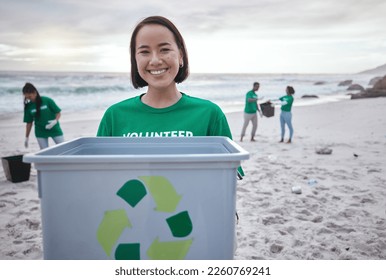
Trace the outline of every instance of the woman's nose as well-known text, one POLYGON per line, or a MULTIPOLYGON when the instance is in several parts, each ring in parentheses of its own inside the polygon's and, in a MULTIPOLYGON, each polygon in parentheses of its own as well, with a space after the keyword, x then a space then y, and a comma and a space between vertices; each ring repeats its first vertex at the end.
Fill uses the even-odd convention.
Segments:
POLYGON ((158 65, 162 64, 162 60, 159 55, 158 53, 154 52, 152 55, 151 59, 150 64, 154 65, 158 65))

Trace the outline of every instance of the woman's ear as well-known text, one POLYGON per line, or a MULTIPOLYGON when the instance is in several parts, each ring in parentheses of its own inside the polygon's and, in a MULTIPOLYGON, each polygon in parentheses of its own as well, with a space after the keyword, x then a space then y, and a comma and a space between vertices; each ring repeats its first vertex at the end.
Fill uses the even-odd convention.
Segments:
POLYGON ((180 67, 182 64, 182 67, 184 62, 183 61, 183 53, 181 49, 179 49, 179 57, 180 55, 179 62, 180 67))

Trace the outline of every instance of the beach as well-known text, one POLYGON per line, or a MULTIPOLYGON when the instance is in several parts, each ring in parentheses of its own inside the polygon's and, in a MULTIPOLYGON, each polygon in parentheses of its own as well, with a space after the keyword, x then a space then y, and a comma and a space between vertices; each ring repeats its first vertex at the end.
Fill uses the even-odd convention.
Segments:
MULTIPOLYGON (((250 153, 250 159, 241 163, 245 173, 244 179, 237 182, 237 210, 239 217, 237 228, 237 248, 234 259, 241 260, 264 259, 269 260, 337 260, 348 259, 373 260, 386 259, 386 120, 384 113, 386 98, 357 99, 306 106, 294 106, 293 113, 294 138, 292 144, 280 143, 279 107, 275 112, 275 116, 270 118, 260 118, 255 142, 250 142, 248 133, 243 142, 239 142, 243 116, 242 112, 226 113, 234 141, 250 153), (317 154, 316 151, 325 148, 332 149, 332 154, 317 154), (301 194, 291 193, 292 186, 301 186, 301 194)), ((4 172, 0 172, 0 260, 30 260, 43 258, 40 204, 37 188, 37 172, 32 167, 30 181, 18 183, 7 182, 4 172)), ((31 133, 29 149, 24 148, 25 126, 22 122, 22 113, 8 115, 0 119, 0 150, 2 157, 39 151, 35 137, 31 133)), ((95 136, 103 110, 62 113, 61 124, 66 140, 87 136, 95 136)))

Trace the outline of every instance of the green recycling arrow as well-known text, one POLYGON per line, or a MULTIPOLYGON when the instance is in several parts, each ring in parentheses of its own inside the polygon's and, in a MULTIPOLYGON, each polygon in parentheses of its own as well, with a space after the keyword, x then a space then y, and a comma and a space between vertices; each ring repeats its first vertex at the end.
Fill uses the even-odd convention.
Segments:
POLYGON ((178 204, 181 199, 181 196, 177 194, 177 193, 173 186, 165 177, 161 176, 140 176, 139 179, 145 182, 157 206, 155 210, 162 212, 170 212, 170 213, 175 211, 178 204))
POLYGON ((185 257, 188 252, 193 241, 193 239, 184 240, 180 241, 160 242, 158 236, 152 243, 147 251, 147 254, 151 260, 180 260, 185 259, 185 257))
POLYGON ((99 243, 102 247, 107 255, 109 256, 111 255, 111 251, 113 247, 119 238, 126 227, 131 228, 132 226, 128 218, 124 209, 120 209, 116 210, 106 211, 102 220, 97 230, 97 239, 99 243))
POLYGON ((182 212, 177 214, 166 219, 172 234, 175 237, 185 237, 189 235, 192 231, 193 227, 188 211, 184 211, 182 212))
POLYGON ((118 190, 117 195, 124 199, 127 203, 133 207, 135 207, 143 198, 147 194, 146 189, 142 182, 138 180, 131 180, 129 181, 128 181, 118 190))

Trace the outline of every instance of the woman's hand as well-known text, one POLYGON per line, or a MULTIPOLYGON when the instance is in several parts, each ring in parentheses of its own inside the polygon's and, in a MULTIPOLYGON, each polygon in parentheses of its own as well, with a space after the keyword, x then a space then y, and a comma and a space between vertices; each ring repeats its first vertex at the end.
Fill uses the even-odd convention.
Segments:
POLYGON ((49 129, 53 129, 51 128, 53 127, 57 124, 57 120, 56 119, 48 121, 48 124, 44 127, 49 130, 49 129))

